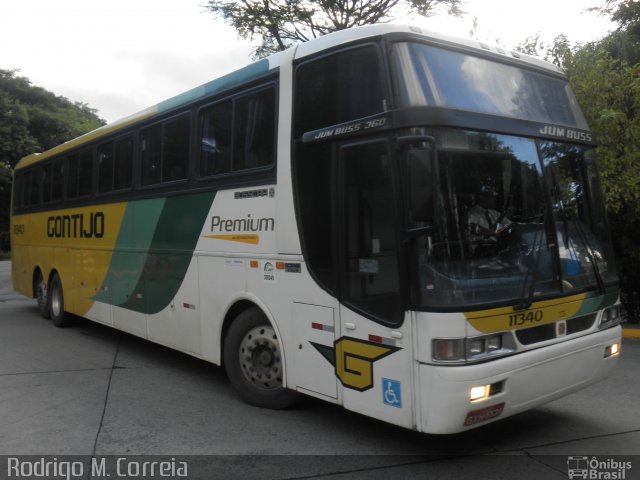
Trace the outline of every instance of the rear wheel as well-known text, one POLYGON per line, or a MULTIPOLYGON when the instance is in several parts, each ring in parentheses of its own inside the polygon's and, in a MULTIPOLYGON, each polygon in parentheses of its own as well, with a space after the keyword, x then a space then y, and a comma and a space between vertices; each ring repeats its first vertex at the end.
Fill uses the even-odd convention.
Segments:
POLYGON ((257 308, 250 308, 239 314, 230 327, 224 342, 224 362, 226 371, 231 383, 243 400, 252 405, 265 408, 280 409, 291 407, 299 397, 298 393, 283 387, 283 363, 282 354, 276 333, 263 313, 257 308))
POLYGON ((62 284, 58 274, 54 273, 49 284, 48 295, 48 303, 50 316, 53 324, 58 327, 64 327, 68 325, 69 321, 68 317, 65 313, 64 308, 64 298, 62 284))
POLYGON ((47 285, 45 281, 41 271, 38 269, 34 283, 36 297, 38 309, 42 317, 46 319, 50 319, 50 314, 47 295, 47 285))

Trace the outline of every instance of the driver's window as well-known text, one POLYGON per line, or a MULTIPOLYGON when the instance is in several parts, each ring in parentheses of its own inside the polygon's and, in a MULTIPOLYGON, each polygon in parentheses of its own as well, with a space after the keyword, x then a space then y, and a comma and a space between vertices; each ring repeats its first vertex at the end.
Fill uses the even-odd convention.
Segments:
POLYGON ((393 194, 391 164, 386 141, 345 147, 342 151, 342 159, 344 177, 343 202, 344 208, 343 213, 345 237, 346 264, 344 293, 345 301, 387 323, 399 323, 402 318, 402 309, 400 291, 395 203, 393 194))
POLYGON ((436 177, 434 176, 432 158, 432 151, 425 148, 411 148, 407 154, 407 178, 409 190, 409 206, 410 210, 409 214, 410 228, 423 227, 432 223, 434 215, 434 194, 433 181, 436 177))

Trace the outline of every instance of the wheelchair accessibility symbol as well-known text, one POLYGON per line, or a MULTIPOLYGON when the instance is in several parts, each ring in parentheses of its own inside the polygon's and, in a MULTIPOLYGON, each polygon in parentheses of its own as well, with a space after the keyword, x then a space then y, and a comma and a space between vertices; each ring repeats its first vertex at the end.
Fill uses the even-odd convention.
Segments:
POLYGON ((402 408, 401 391, 401 384, 399 381, 383 378, 382 381, 383 399, 383 403, 397 408, 402 408))

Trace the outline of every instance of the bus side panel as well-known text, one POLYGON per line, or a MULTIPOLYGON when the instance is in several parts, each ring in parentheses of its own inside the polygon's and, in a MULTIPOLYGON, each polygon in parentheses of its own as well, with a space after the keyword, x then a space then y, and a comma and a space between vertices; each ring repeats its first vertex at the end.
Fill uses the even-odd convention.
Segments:
MULTIPOLYGON (((147 315, 148 339, 161 343, 191 354, 200 355, 202 348, 202 334, 200 320, 200 307, 198 283, 198 262, 197 257, 193 256, 186 274, 177 293, 168 306, 158 313, 147 315)), ((179 261, 168 257, 166 262, 179 261)))
POLYGON ((30 228, 27 224, 28 216, 22 214, 21 216, 11 216, 11 237, 12 259, 12 275, 13 289, 30 298, 33 296, 32 282, 33 266, 27 257, 28 250, 27 239, 27 233, 30 228))
POLYGON ((249 267, 249 260, 244 258, 199 254, 198 259, 198 292, 201 299, 198 312, 201 318, 202 326, 201 351, 204 358, 216 364, 221 364, 221 338, 223 321, 227 310, 237 301, 246 297, 246 271, 249 267))

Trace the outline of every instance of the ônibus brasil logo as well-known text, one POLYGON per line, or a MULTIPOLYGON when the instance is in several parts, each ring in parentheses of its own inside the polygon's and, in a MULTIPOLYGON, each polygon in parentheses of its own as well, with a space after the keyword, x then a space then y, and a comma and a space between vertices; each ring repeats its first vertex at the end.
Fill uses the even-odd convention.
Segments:
POLYGON ((632 462, 612 458, 600 459, 596 457, 582 456, 569 456, 567 459, 567 471, 569 479, 602 480, 625 480, 627 472, 632 468, 632 462))

